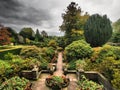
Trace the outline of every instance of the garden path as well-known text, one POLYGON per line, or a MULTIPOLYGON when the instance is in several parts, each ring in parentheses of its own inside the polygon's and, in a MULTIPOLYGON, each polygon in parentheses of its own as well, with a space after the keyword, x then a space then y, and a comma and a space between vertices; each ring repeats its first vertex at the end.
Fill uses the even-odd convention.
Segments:
MULTIPOLYGON (((52 90, 46 86, 45 83, 45 79, 50 75, 48 74, 42 74, 40 77, 40 79, 34 82, 32 86, 32 90, 52 90)), ((53 74, 58 76, 62 76, 63 74, 63 65, 62 56, 62 52, 59 52, 58 55, 57 65, 57 69, 53 74)), ((76 74, 69 74, 66 76, 70 78, 70 83, 68 87, 61 89, 64 90, 74 90, 77 86, 77 82, 76 84, 77 80, 76 74)))
POLYGON ((40 77, 41 78, 36 81, 34 83, 33 81, 32 90, 50 90, 45 84, 45 79, 50 75, 48 74, 41 74, 40 77))
POLYGON ((57 66, 57 70, 53 73, 53 75, 60 76, 64 75, 63 74, 63 67, 62 56, 62 52, 59 52, 58 55, 57 65, 55 66, 57 66))

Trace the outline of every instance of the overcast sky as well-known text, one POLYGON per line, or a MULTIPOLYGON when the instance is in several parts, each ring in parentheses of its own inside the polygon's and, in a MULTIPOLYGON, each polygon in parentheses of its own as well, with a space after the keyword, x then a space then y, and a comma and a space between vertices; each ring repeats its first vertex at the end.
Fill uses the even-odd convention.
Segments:
POLYGON ((40 31, 44 30, 50 35, 59 35, 63 34, 59 31, 59 27, 62 23, 62 21, 61 14, 65 12, 67 6, 73 1, 77 3, 81 7, 82 11, 87 12, 91 15, 92 14, 98 13, 102 15, 107 14, 107 15, 110 19, 110 20, 114 22, 120 18, 120 0, 0 0, 0 23, 4 25, 4 26, 8 26, 13 28, 14 29, 18 32, 24 27, 31 27, 35 30, 34 31, 38 28, 40 31))

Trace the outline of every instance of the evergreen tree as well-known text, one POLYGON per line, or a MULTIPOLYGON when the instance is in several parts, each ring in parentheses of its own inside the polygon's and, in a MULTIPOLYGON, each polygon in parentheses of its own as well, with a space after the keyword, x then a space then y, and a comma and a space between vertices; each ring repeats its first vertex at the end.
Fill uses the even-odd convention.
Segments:
POLYGON ((62 14, 63 22, 61 26, 60 25, 60 30, 64 32, 65 32, 65 36, 66 42, 67 45, 71 43, 73 41, 71 35, 72 37, 72 30, 83 30, 84 25, 89 16, 87 13, 84 15, 82 15, 82 12, 80 7, 77 6, 79 5, 74 2, 71 2, 68 6, 66 11, 64 11, 66 12, 62 14))
POLYGON ((40 34, 38 28, 36 31, 35 37, 35 41, 37 41, 37 42, 42 40, 42 36, 40 34))
POLYGON ((84 32, 85 38, 88 43, 91 43, 89 44, 93 47, 101 46, 107 42, 110 38, 112 34, 112 29, 110 21, 107 17, 106 15, 102 16, 98 15, 100 14, 95 14, 91 16, 90 16, 86 23, 84 28, 84 32))

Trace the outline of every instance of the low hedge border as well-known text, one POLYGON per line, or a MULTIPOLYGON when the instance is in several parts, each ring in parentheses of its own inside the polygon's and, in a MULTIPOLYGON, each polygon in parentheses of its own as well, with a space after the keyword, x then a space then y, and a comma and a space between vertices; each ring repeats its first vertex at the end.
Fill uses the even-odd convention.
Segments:
POLYGON ((15 48, 4 50, 0 51, 0 59, 4 59, 4 55, 8 53, 11 53, 15 55, 19 55, 22 48, 20 46, 19 48, 15 48))

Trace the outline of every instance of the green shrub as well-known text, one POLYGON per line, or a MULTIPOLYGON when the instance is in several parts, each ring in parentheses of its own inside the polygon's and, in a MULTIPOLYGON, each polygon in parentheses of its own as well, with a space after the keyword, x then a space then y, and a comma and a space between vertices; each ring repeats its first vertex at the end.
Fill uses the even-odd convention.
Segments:
POLYGON ((117 47, 108 45, 104 45, 100 51, 98 55, 98 59, 102 60, 103 59, 107 57, 114 57, 115 60, 119 60, 120 58, 120 47, 117 47))
POLYGON ((70 70, 75 70, 76 68, 76 64, 74 60, 70 61, 67 68, 70 70))
POLYGON ((41 59, 41 63, 40 68, 43 69, 47 69, 48 65, 49 64, 47 60, 43 59, 42 61, 41 59))
POLYGON ((115 54, 115 58, 116 60, 120 60, 120 47, 114 47, 114 49, 113 53, 115 54))
POLYGON ((27 46, 23 48, 22 49, 20 53, 21 56, 25 58, 31 58, 29 57, 39 58, 40 52, 41 54, 41 49, 35 46, 27 46))
POLYGON ((0 84, 0 90, 25 90, 26 85, 29 83, 29 80, 25 79, 26 78, 21 78, 17 76, 13 77, 12 78, 7 80, 3 83, 2 84, 1 86, 0 84))
POLYGON ((5 77, 9 77, 10 74, 13 73, 12 66, 10 65, 11 64, 6 61, 4 61, 0 60, 0 76, 5 77))
POLYGON ((45 58, 43 59, 45 59, 49 62, 51 62, 51 61, 53 58, 55 54, 55 51, 53 47, 44 47, 42 50, 43 55, 41 56, 45 58))
POLYGON ((59 52, 63 51, 63 48, 62 47, 58 47, 57 50, 59 52))
POLYGON ((114 71, 113 78, 115 78, 111 81, 114 88, 116 88, 116 90, 120 89, 120 69, 119 71, 118 69, 114 71))
POLYGON ((76 63, 76 68, 77 70, 81 69, 85 69, 83 68, 87 65, 86 64, 85 60, 79 60, 81 59, 78 60, 74 63, 76 63))
POLYGON ((29 70, 33 69, 34 65, 40 66, 41 63, 39 63, 41 62, 36 59, 32 58, 21 59, 23 58, 17 58, 15 59, 14 59, 10 62, 14 71, 14 73, 17 73, 22 70, 29 70))
POLYGON ((4 59, 7 60, 12 60, 14 56, 13 54, 8 52, 8 53, 4 55, 4 59))
POLYGON ((80 79, 82 80, 78 81, 79 89, 76 90, 103 90, 103 85, 100 85, 95 82, 91 81, 92 80, 88 80, 84 75, 80 77, 82 78, 80 79))
POLYGON ((88 58, 92 55, 93 51, 89 44, 88 45, 85 41, 81 40, 77 40, 79 41, 75 41, 66 47, 65 50, 66 60, 68 60, 68 62, 72 60, 76 60, 86 58, 88 58))
POLYGON ((50 47, 56 48, 57 46, 57 42, 54 40, 50 40, 48 44, 49 48, 50 47))

